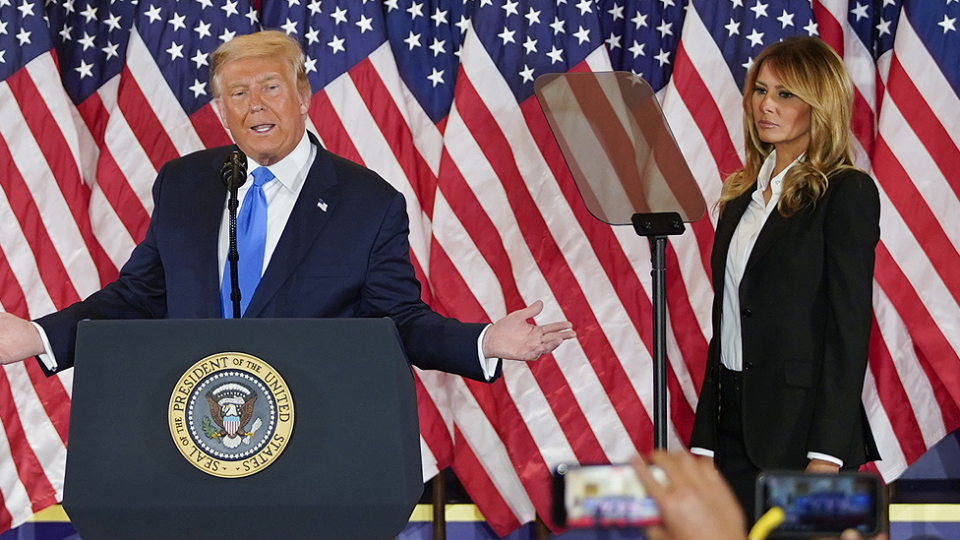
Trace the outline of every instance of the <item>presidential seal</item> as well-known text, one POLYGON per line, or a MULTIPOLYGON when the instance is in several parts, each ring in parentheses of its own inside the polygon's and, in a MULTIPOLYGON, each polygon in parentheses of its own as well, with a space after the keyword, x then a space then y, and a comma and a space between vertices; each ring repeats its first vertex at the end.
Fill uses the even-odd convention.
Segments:
POLYGON ((287 385, 277 371, 261 359, 242 353, 226 352, 209 356, 193 365, 179 380, 172 394, 168 410, 169 427, 177 448, 192 465, 211 475, 230 478, 244 477, 263 470, 279 456, 289 440, 294 421, 294 404, 287 385))

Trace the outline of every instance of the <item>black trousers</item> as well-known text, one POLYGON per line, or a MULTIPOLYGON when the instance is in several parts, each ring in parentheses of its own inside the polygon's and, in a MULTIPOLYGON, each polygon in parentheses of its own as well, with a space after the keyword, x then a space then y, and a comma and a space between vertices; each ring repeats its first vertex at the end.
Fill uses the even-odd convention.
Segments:
POLYGON ((749 458, 744 443, 742 419, 742 373, 721 367, 719 417, 717 444, 714 457, 715 465, 728 482, 744 510, 748 523, 752 525, 757 518, 755 514, 756 494, 756 479, 760 471, 749 458))

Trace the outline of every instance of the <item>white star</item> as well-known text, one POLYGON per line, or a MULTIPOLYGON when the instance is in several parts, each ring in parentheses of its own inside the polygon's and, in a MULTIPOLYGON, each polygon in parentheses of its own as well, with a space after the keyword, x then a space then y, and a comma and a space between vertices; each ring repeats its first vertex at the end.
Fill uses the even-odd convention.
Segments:
POLYGON ((430 18, 434 21, 435 26, 439 26, 441 24, 448 24, 447 15, 448 11, 446 10, 441 11, 438 7, 430 18))
POLYGON ((728 37, 732 36, 735 34, 739 35, 740 33, 739 29, 740 25, 740 22, 735 22, 733 18, 730 18, 729 23, 723 27, 728 31, 728 37))
POLYGON ((554 22, 549 25, 553 30, 555 35, 562 33, 566 33, 563 25, 564 23, 559 18, 555 16, 554 22))
POLYGON ((416 47, 421 47, 420 38, 421 34, 415 34, 411 30, 407 38, 402 41, 408 44, 409 50, 413 50, 416 47))
POLYGON ((81 60, 80 66, 74 69, 79 73, 81 79, 88 77, 92 77, 92 70, 93 64, 87 64, 85 61, 81 60))
POLYGON ((193 85, 188 88, 194 92, 194 97, 197 98, 201 95, 206 95, 207 93, 205 89, 206 83, 202 82, 196 79, 193 85))
POLYGON ((757 0, 756 4, 749 10, 754 11, 756 19, 757 18, 768 16, 766 11, 769 4, 763 4, 758 0, 757 0))
POLYGON ((317 71, 315 66, 316 64, 316 60, 308 56, 304 63, 305 69, 305 73, 310 74, 308 73, 317 71))
POLYGON ((173 26, 174 31, 181 29, 186 27, 185 22, 185 16, 180 15, 175 12, 172 18, 167 22, 173 26))
POLYGON ((588 13, 592 12, 591 4, 594 3, 589 0, 581 0, 576 6, 580 11, 580 15, 582 16, 588 13))
POLYGON ((618 4, 615 3, 612 8, 608 12, 612 17, 613 21, 624 18, 623 12, 624 8, 618 4))
POLYGON ((253 6, 251 6, 245 16, 249 20, 251 25, 256 26, 259 22, 259 17, 258 13, 253 6))
POLYGON ((79 13, 86 19, 87 24, 96 19, 97 8, 95 8, 91 5, 88 5, 86 9, 79 13))
POLYGON ((856 15, 858 22, 862 18, 870 17, 867 12, 869 4, 863 5, 857 2, 857 6, 851 10, 851 14, 856 15))
POLYGON ((742 0, 732 0, 732 3, 734 8, 739 7, 743 7, 743 3, 742 0))
MULTIPOLYGON (((63 27, 59 34, 64 42, 72 40, 70 33, 72 32, 72 26, 68 26, 65 22, 63 27)), ((6 34, 6 23, 0 21, 0 34, 6 34)))
MULTIPOLYGON (((6 26, 7 28, 7 23, 1 20, 0 21, 0 35, 6 35, 7 33, 6 26)), ((68 33, 64 38, 69 41, 69 31, 72 30, 72 27, 68 27, 64 23, 64 30, 60 33, 62 37, 64 32, 68 33)))
POLYGON ((648 26, 647 19, 647 15, 642 14, 638 11, 635 16, 631 21, 635 24, 635 29, 639 29, 639 28, 648 26))
POLYGON ((398 0, 385 0, 384 4, 388 9, 388 13, 396 9, 399 9, 398 4, 398 0))
POLYGON ((115 14, 111 13, 110 16, 103 22, 106 26, 110 27, 111 31, 121 29, 121 22, 120 24, 121 17, 115 14))
POLYGON ((22 27, 16 36, 19 41, 19 45, 31 44, 30 36, 32 32, 27 31, 22 27))
POLYGON ((288 8, 292 8, 295 5, 300 5, 300 4, 299 0, 287 0, 288 4, 288 8))
POLYGON ((286 18, 286 23, 280 26, 288 36, 298 33, 297 26, 298 23, 290 20, 289 18, 286 18))
POLYGON ((763 39, 764 33, 760 33, 754 28, 751 33, 751 34, 747 36, 747 39, 751 41, 752 46, 757 46, 763 44, 763 39))
POLYGON ((443 78, 444 70, 437 70, 436 68, 432 68, 432 73, 426 78, 432 82, 432 86, 435 87, 439 84, 443 84, 444 82, 443 78))
POLYGON ((781 16, 776 19, 781 22, 782 28, 786 28, 788 26, 794 26, 793 19, 795 14, 788 14, 786 10, 784 10, 781 16))
POLYGON ((818 26, 816 22, 812 18, 804 28, 804 29, 808 34, 808 36, 813 36, 818 35, 818 26))
POLYGON ((891 22, 881 18, 880 22, 876 26, 878 33, 878 37, 881 37, 886 34, 891 34, 890 28, 891 22))
MULTIPOLYGON (((17 9, 21 12, 21 16, 25 17, 34 15, 33 11, 34 3, 28 3, 24 0, 24 1, 17 9)), ((97 9, 94 9, 94 15, 97 9)))
POLYGON ((502 32, 498 36, 503 41, 503 45, 506 45, 507 43, 511 43, 515 42, 514 37, 515 31, 507 30, 505 27, 502 32))
POLYGON ((645 56, 645 50, 644 52, 645 45, 637 42, 635 39, 632 46, 628 49, 633 55, 634 60, 639 56, 645 56))
POLYGON ((674 0, 660 0, 663 5, 663 8, 672 7, 670 6, 675 6, 674 0))
POLYGON ((740 65, 747 70, 751 68, 754 62, 752 57, 748 57, 748 61, 742 64, 740 65))
POLYGON ((319 30, 311 27, 305 34, 305 38, 307 39, 307 44, 310 45, 314 44, 319 43, 319 30))
POLYGON ((441 54, 445 53, 445 40, 439 40, 435 37, 432 44, 428 47, 433 51, 435 58, 441 54))
POLYGON ((335 22, 335 24, 346 23, 347 21, 347 11, 344 9, 342 9, 338 6, 335 10, 330 16, 335 22))
MULTIPOLYGON (((63 4, 64 9, 68 12, 73 13, 75 12, 74 4, 74 0, 65 0, 63 4)), ((2 6, 2 2, 0 2, 0 6, 2 6)))
POLYGON ((237 10, 237 6, 238 2, 229 0, 226 1, 224 6, 220 7, 225 13, 227 17, 234 15, 239 15, 239 11, 237 10))
MULTIPOLYGON (((884 8, 888 6, 892 6, 896 4, 896 0, 883 0, 883 5, 882 7, 884 8)), ((947 5, 948 5, 953 1, 959 1, 957 0, 947 0, 947 5)))
POLYGON ((213 5, 211 1, 212 0, 197 0, 197 1, 200 5, 202 10, 208 7, 212 7, 213 5))
POLYGON ((365 16, 366 15, 361 14, 359 21, 354 24, 359 27, 362 34, 368 31, 372 31, 372 23, 373 19, 365 16))
POLYGON ((551 58, 551 65, 559 62, 563 62, 562 56, 563 52, 563 49, 558 49, 554 46, 551 46, 551 51, 547 53, 546 52, 547 56, 551 58))
POLYGON ((661 35, 661 39, 667 35, 673 35, 671 28, 672 28, 672 23, 668 23, 664 20, 657 28, 661 35))
POLYGON ((171 61, 172 61, 178 58, 183 58, 182 50, 183 46, 179 45, 175 42, 171 42, 171 46, 165 51, 171 56, 171 61))
POLYGON ((236 34, 236 31, 230 31, 226 29, 224 31, 218 38, 221 42, 225 43, 228 42, 234 38, 236 34))
POLYGON ((670 63, 669 58, 669 51, 665 51, 660 48, 659 54, 654 56, 655 59, 659 61, 659 66, 661 67, 665 64, 670 63))
POLYGON ((492 6, 492 0, 480 0, 480 8, 482 8, 489 5, 492 6))
POLYGON ((585 42, 589 42, 590 40, 589 34, 590 30, 589 29, 585 29, 581 26, 579 26, 579 30, 572 35, 578 39, 578 44, 581 44, 585 42))
POLYGON ((191 59, 195 64, 197 70, 202 66, 209 66, 208 59, 208 53, 204 53, 198 50, 195 54, 191 59))
POLYGON ((502 7, 505 12, 505 17, 509 17, 511 15, 518 15, 518 11, 517 8, 518 2, 510 0, 507 0, 502 7))
POLYGON ((113 44, 108 41, 107 46, 101 49, 106 55, 106 61, 113 57, 118 57, 119 55, 118 50, 119 44, 113 44))
POLYGON ((470 22, 468 18, 461 14, 459 21, 454 25, 459 28, 461 33, 465 33, 468 27, 470 22))
POLYGON ((414 2, 409 9, 405 10, 411 15, 411 20, 415 20, 419 16, 423 16, 423 10, 422 12, 423 4, 414 2))
POLYGON ((79 39, 78 43, 83 45, 83 50, 85 51, 95 46, 95 36, 90 36, 85 30, 83 38, 79 39))
POLYGON ((536 11, 531 7, 525 17, 528 21, 529 26, 540 23, 540 15, 541 11, 536 11))
POLYGON ((0 50, 0 63, 5 63, 5 50, 0 50))
POLYGON ((943 27, 943 33, 945 34, 949 31, 956 31, 955 23, 957 18, 948 18, 945 13, 943 20, 936 25, 943 27))
POLYGON ((161 20, 162 18, 160 14, 161 8, 151 5, 149 9, 144 14, 149 18, 151 23, 161 20))
POLYGON ((622 48, 620 42, 622 37, 611 32, 610 37, 605 40, 610 50, 617 48, 622 48))
POLYGON ((531 35, 527 35, 527 37, 523 45, 526 54, 537 53, 537 46, 538 40, 532 39, 531 35))
POLYGON ((331 47, 331 53, 334 54, 338 52, 345 52, 345 48, 344 45, 345 39, 337 36, 334 36, 331 41, 326 44, 331 47))
POLYGON ((307 6, 311 13, 311 16, 321 13, 321 0, 312 0, 307 6))
POLYGON ((522 78, 521 82, 532 82, 534 79, 534 69, 530 68, 525 64, 523 70, 518 73, 522 78))

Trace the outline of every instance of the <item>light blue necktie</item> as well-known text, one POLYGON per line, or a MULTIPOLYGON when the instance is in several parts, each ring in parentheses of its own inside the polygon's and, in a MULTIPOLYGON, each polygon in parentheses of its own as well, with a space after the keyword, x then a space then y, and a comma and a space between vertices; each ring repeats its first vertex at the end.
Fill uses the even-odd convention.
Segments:
MULTIPOLYGON (((254 181, 245 196, 237 218, 237 250, 239 255, 238 268, 239 285, 241 293, 241 315, 244 314, 254 294, 262 275, 266 241, 267 219, 267 203, 262 187, 276 177, 265 167, 259 167, 252 172, 254 181)), ((233 317, 233 306, 230 296, 231 288, 229 259, 225 265, 221 288, 222 312, 224 318, 233 317)))

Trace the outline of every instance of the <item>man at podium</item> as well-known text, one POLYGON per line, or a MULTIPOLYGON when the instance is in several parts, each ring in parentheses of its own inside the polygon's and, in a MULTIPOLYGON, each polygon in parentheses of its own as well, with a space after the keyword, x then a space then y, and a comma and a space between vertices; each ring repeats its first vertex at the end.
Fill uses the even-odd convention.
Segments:
POLYGON ((33 322, 0 313, 0 363, 11 363, 35 355, 48 376, 73 365, 77 323, 85 319, 215 318, 232 316, 227 200, 228 192, 220 173, 231 151, 242 150, 249 174, 238 192, 237 239, 240 302, 243 317, 284 318, 389 317, 396 323, 409 359, 420 368, 442 370, 478 380, 492 381, 499 373, 501 359, 534 360, 575 335, 568 321, 536 326, 525 321, 542 311, 540 300, 490 325, 462 323, 436 314, 420 300, 420 287, 409 259, 408 222, 404 197, 375 173, 326 151, 304 125, 312 94, 299 44, 276 30, 238 37, 222 45, 212 55, 211 82, 216 109, 237 145, 200 151, 168 162, 159 172, 153 190, 155 206, 146 237, 135 249, 116 280, 84 300, 33 322))

